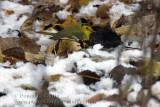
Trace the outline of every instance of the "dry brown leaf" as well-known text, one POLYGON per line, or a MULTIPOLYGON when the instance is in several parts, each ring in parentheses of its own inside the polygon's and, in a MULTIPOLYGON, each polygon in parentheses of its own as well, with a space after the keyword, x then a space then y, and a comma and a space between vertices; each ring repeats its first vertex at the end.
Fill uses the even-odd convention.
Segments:
POLYGON ((28 17, 21 26, 20 28, 22 36, 26 36, 29 35, 31 30, 32 30, 32 26, 35 20, 35 16, 31 15, 28 15, 28 17))
POLYGON ((11 56, 7 57, 3 57, 3 60, 4 62, 8 61, 12 64, 11 65, 17 64, 15 63, 23 60, 22 59, 18 59, 11 56))
POLYGON ((106 18, 108 19, 100 19, 100 22, 96 24, 93 20, 93 22, 94 22, 96 26, 104 27, 108 25, 109 25, 110 19, 111 18, 106 18))
POLYGON ((104 18, 109 18, 109 17, 108 13, 107 13, 112 6, 111 2, 110 2, 106 4, 102 4, 98 9, 96 13, 97 17, 104 18))
POLYGON ((56 26, 61 27, 59 28, 64 29, 70 26, 76 25, 77 23, 77 22, 74 18, 73 20, 69 14, 67 18, 62 24, 54 24, 52 23, 54 26, 48 28, 46 31, 50 31, 54 29, 57 30, 56 26))
POLYGON ((44 27, 47 26, 55 24, 57 20, 55 14, 53 13, 57 13, 56 12, 63 9, 64 5, 59 3, 59 1, 57 0, 38 0, 38 2, 35 6, 34 13, 38 19, 43 21, 44 23, 44 27))
POLYGON ((37 45, 35 41, 28 38, 20 38, 13 37, 9 38, 0 38, 0 42, 2 54, 3 52, 4 51, 11 48, 17 48, 15 47, 19 48, 22 48, 23 51, 28 52, 35 54, 39 54, 40 50, 40 46, 37 45))
MULTIPOLYGON (((132 27, 132 25, 126 25, 115 29, 115 32, 119 35, 126 35, 130 32, 128 32, 132 27)), ((135 24, 135 26, 136 26, 136 25, 135 24)))
POLYGON ((81 49, 80 43, 76 42, 74 39, 62 38, 62 40, 58 40, 54 42, 55 43, 48 47, 50 48, 47 49, 47 53, 50 52, 60 56, 66 56, 70 53, 75 52, 73 51, 77 51, 81 49))
POLYGON ((95 103, 96 102, 104 99, 108 97, 106 95, 101 93, 102 94, 98 94, 92 97, 87 100, 88 103, 95 103))
POLYGON ((28 16, 30 16, 28 14, 30 13, 25 12, 27 13, 23 13, 21 14, 17 17, 17 21, 21 18, 22 18, 23 15, 28 16))
POLYGON ((126 16, 122 15, 113 25, 112 27, 113 31, 115 28, 121 27, 126 25, 130 25, 137 24, 140 19, 140 17, 136 17, 136 15, 134 12, 133 14, 126 16))
POLYGON ((46 57, 39 54, 34 54, 27 52, 23 53, 25 54, 25 59, 30 62, 35 63, 40 63, 44 62, 45 58, 46 57))
POLYGON ((126 5, 128 6, 132 6, 133 4, 133 0, 119 0, 122 2, 126 5))
MULTIPOLYGON (((39 54, 40 50, 40 46, 39 46, 35 43, 36 42, 28 38, 19 38, 13 37, 11 38, 0 38, 0 42, 2 54, 6 56, 7 56, 5 59, 9 59, 7 58, 8 57, 12 56, 13 57, 17 59, 17 60, 14 61, 20 60, 23 60, 24 62, 25 58, 25 52, 28 52, 34 54, 39 54)), ((12 60, 10 61, 14 60, 13 58, 9 58, 10 59, 12 60)))
POLYGON ((119 18, 120 19, 116 21, 112 26, 112 30, 115 31, 115 28, 120 27, 121 27, 122 23, 122 21, 123 21, 125 16, 123 15, 119 18))
POLYGON ((1 9, 4 11, 5 11, 6 15, 10 15, 14 14, 14 11, 12 10, 1 9))
POLYGON ((31 5, 32 3, 30 1, 26 0, 22 0, 17 3, 19 3, 23 5, 31 5))
POLYGON ((153 34, 155 30, 155 24, 156 16, 153 14, 145 15, 141 17, 135 17, 135 16, 133 13, 132 15, 125 17, 123 17, 125 18, 120 20, 122 20, 121 24, 122 26, 118 28, 115 29, 116 33, 120 35, 129 35, 129 36, 128 40, 131 41, 137 41, 139 42, 143 40, 144 38, 149 36, 149 34, 153 34), (133 18, 135 18, 135 20, 133 23, 133 18), (128 32, 129 30, 129 34, 128 32), (135 36, 137 37, 134 37, 135 36))
POLYGON ((143 89, 140 91, 139 90, 136 100, 136 102, 139 103, 140 106, 143 102, 143 98, 145 98, 146 97, 143 89))
POLYGON ((81 6, 85 6, 88 5, 89 1, 90 2, 94 0, 76 0, 78 1, 74 0, 70 0, 71 6, 71 8, 76 8, 76 7, 78 4, 81 8, 81 6))
POLYGON ((83 71, 77 74, 83 78, 84 85, 85 84, 87 85, 94 84, 98 81, 100 81, 100 76, 99 76, 94 72, 88 70, 84 70, 86 71, 83 71))
POLYGON ((54 53, 56 51, 54 50, 55 48, 56 43, 55 42, 57 42, 56 40, 53 44, 48 47, 46 51, 48 53, 54 53))
POLYGON ((0 46, 0 62, 3 62, 3 59, 1 49, 1 44, 0 46))
POLYGON ((123 65, 119 65, 117 66, 111 70, 110 75, 110 77, 114 79, 118 84, 119 86, 121 83, 121 82, 123 79, 125 75, 125 74, 129 74, 133 75, 135 70, 137 69, 133 68, 128 68, 121 66, 123 65))
POLYGON ((93 23, 93 25, 97 26, 104 27, 108 25, 109 25, 110 21, 110 18, 99 18, 95 16, 83 16, 76 18, 78 20, 82 18, 86 19, 88 23, 93 23))
POLYGON ((154 27, 155 23, 156 20, 155 15, 146 15, 145 17, 144 15, 136 25, 136 28, 135 26, 131 32, 132 33, 139 36, 145 37, 149 36, 147 35, 152 33, 152 27, 154 27))
POLYGON ((119 95, 114 95, 107 97, 106 100, 109 101, 119 102, 121 98, 121 96, 119 95))
POLYGON ((65 107, 63 103, 59 98, 54 95, 51 95, 48 90, 49 82, 47 81, 45 81, 41 90, 40 91, 35 93, 37 96, 38 94, 37 103, 36 101, 36 106, 40 106, 41 107, 43 105, 47 106, 48 107, 65 107))
POLYGON ((125 84, 125 85, 119 87, 120 94, 119 95, 113 95, 106 98, 104 99, 108 101, 112 101, 112 102, 120 102, 122 105, 126 105, 126 102, 127 102, 127 97, 129 93, 133 92, 133 90, 129 90, 130 87, 130 84, 129 85, 128 84, 125 84), (129 91, 128 90, 129 90, 129 91))
POLYGON ((15 79, 19 79, 23 77, 20 75, 13 75, 12 78, 15 79))
POLYGON ((54 82, 59 81, 60 77, 64 77, 64 75, 60 74, 54 74, 56 75, 51 75, 49 76, 49 80, 50 82, 54 82))
POLYGON ((76 20, 71 18, 71 16, 68 16, 64 23, 60 25, 63 29, 68 28, 66 27, 72 26, 77 24, 77 21, 76 20))
POLYGON ((6 13, 7 15, 11 15, 14 14, 14 11, 10 10, 12 11, 7 10, 6 13))
POLYGON ((155 61, 160 62, 160 46, 155 53, 154 51, 153 58, 155 61))
POLYGON ((21 88, 22 88, 26 90, 36 90, 36 87, 31 86, 27 84, 23 84, 22 86, 21 84, 21 88))
POLYGON ((22 48, 18 47, 12 47, 14 48, 10 48, 3 51, 3 55, 8 56, 8 57, 11 56, 18 59, 23 60, 25 60, 24 52, 22 48))
POLYGON ((98 62, 102 62, 108 60, 115 60, 115 57, 111 56, 107 57, 103 57, 98 55, 94 56, 91 57, 92 61, 98 62))

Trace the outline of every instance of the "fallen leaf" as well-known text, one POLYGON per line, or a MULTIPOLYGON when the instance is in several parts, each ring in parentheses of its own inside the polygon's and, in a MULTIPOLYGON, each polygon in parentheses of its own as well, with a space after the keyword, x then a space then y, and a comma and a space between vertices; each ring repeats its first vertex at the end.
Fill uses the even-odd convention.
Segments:
POLYGON ((92 20, 94 24, 94 25, 102 27, 104 27, 108 25, 109 25, 110 19, 111 18, 103 19, 101 18, 98 24, 96 21, 97 20, 92 20))
POLYGON ((21 36, 25 37, 31 33, 30 31, 32 30, 32 26, 35 20, 35 16, 31 15, 28 15, 28 17, 21 26, 20 28, 22 36, 21 34, 21 36))
POLYGON ((4 58, 3 56, 3 60, 4 62, 8 61, 12 64, 10 65, 13 65, 20 61, 26 61, 21 59, 20 59, 10 56, 9 57, 5 56, 4 58))
POLYGON ((23 77, 20 75, 13 75, 12 78, 15 79, 19 79, 23 77))
POLYGON ((2 54, 3 52, 4 51, 8 49, 15 48, 22 48, 23 51, 28 52, 35 54, 39 54, 40 50, 40 46, 37 45, 35 41, 28 38, 21 38, 12 37, 8 38, 0 38, 0 42, 2 54))
POLYGON ((3 59, 1 49, 1 44, 0 46, 0 62, 3 62, 3 59))
POLYGON ((59 4, 59 0, 38 0, 37 4, 36 4, 34 9, 34 13, 38 19, 43 21, 44 23, 44 27, 46 26, 53 25, 57 22, 56 15, 53 13, 59 12, 57 11, 62 10, 65 5, 64 5, 60 3, 59 4))
POLYGON ((123 21, 125 16, 123 15, 115 22, 114 23, 112 26, 112 30, 115 31, 115 28, 121 27, 122 25, 122 21, 123 21))
POLYGON ((148 37, 150 35, 154 34, 155 28, 156 30, 155 24, 156 20, 156 16, 153 14, 146 15, 139 17, 135 17, 136 16, 132 14, 131 17, 127 17, 129 18, 123 21, 122 22, 122 26, 118 28, 115 29, 116 33, 120 35, 123 35, 125 38, 125 35, 129 35, 128 36, 127 40, 131 42, 133 41, 137 41, 141 43, 143 42, 144 38, 148 37), (131 20, 134 18, 135 20, 136 21, 131 20))
POLYGON ((12 10, 1 9, 4 11, 5 11, 6 15, 8 15, 8 16, 13 14, 16 13, 12 10))
POLYGON ((71 18, 71 16, 68 16, 64 23, 60 25, 63 29, 68 28, 66 27, 72 26, 77 24, 77 21, 76 20, 71 18))
POLYGON ((51 75, 49 76, 49 80, 50 82, 54 82, 59 81, 60 78, 65 76, 61 74, 54 74, 56 75, 51 75))
POLYGON ((153 53, 153 59, 158 62, 160 62, 160 47, 159 47, 156 52, 153 53))
MULTIPOLYGON (((115 29, 115 32, 119 35, 126 35, 132 33, 128 31, 132 28, 132 25, 126 25, 125 26, 119 27, 115 29)), ((133 25, 133 26, 137 26, 135 25, 133 25)))
POLYGON ((135 0, 134 1, 133 3, 133 0, 119 0, 122 2, 126 5, 129 6, 133 6, 133 4, 135 1, 135 0))
POLYGON ((138 60, 136 61, 131 59, 129 62, 130 64, 136 67, 139 67, 144 66, 145 62, 144 60, 138 60))
POLYGON ((145 93, 143 89, 140 90, 142 91, 139 91, 137 96, 136 101, 139 105, 142 105, 143 101, 143 98, 147 97, 145 95, 145 93))
POLYGON ((119 86, 121 83, 121 82, 123 79, 125 75, 125 74, 129 74, 133 75, 135 70, 137 69, 133 68, 128 68, 121 66, 123 65, 119 65, 117 66, 111 70, 110 75, 110 77, 114 79, 114 81, 115 79, 119 86))
POLYGON ((31 5, 32 3, 30 1, 26 0, 22 0, 17 3, 19 3, 23 5, 31 5))
POLYGON ((10 56, 17 58, 21 60, 25 60, 24 52, 22 48, 16 47, 12 47, 14 48, 10 48, 3 51, 3 54, 9 57, 10 56))
POLYGON ((24 53, 26 61, 28 61, 34 63, 43 63, 45 59, 45 56, 43 56, 40 54, 34 54, 27 52, 24 53))
MULTIPOLYGON (((10 38, 0 38, 0 42, 2 54, 6 56, 6 57, 10 57, 11 56, 19 60, 23 60, 22 61, 26 60, 25 57, 25 52, 28 52, 32 54, 32 55, 35 54, 39 54, 40 50, 40 46, 37 45, 35 41, 28 38, 20 38, 12 37, 10 38)), ((14 58, 9 58, 12 61, 13 59, 14 58)), ((3 60, 8 59, 8 58, 7 58, 6 58, 3 60)), ((34 57, 36 56, 31 56, 34 57)), ((38 56, 37 58, 39 58, 38 56)))
POLYGON ((90 23, 94 25, 95 26, 104 27, 110 24, 110 18, 99 18, 96 16, 92 16, 82 15, 84 16, 76 17, 75 16, 76 20, 82 19, 82 18, 86 20, 88 24, 89 23, 90 23))
POLYGON ((107 97, 106 100, 109 101, 119 102, 121 97, 119 96, 121 95, 114 95, 107 97))
POLYGON ((128 89, 130 88, 130 84, 125 84, 125 85, 119 87, 119 94, 118 95, 112 95, 104 99, 108 101, 111 101, 111 102, 119 102, 120 104, 122 104, 122 105, 126 105, 127 102, 127 97, 129 93, 133 92, 132 88, 131 90, 128 89), (129 90, 129 91, 128 91, 129 90))
POLYGON ((18 16, 17 21, 21 20, 19 19, 22 18, 23 15, 28 16, 29 13, 25 12, 27 13, 23 13, 18 16))
POLYGON ((109 18, 109 17, 108 13, 107 13, 112 6, 111 2, 110 2, 106 4, 102 4, 97 10, 96 13, 97 17, 104 18, 109 18))
POLYGON ((48 89, 47 89, 49 85, 49 82, 47 81, 45 81, 41 90, 40 91, 40 92, 34 94, 38 94, 37 103, 36 101, 36 106, 40 106, 44 105, 48 107, 65 107, 61 99, 60 99, 53 94, 53 95, 49 93, 48 89))
POLYGON ((100 81, 100 76, 99 76, 94 72, 88 70, 84 70, 86 71, 83 71, 77 74, 83 78, 84 85, 85 84, 87 85, 94 84, 98 81, 100 81))
POLYGON ((100 93, 101 94, 98 94, 92 97, 87 100, 88 103, 96 103, 96 102, 104 99, 108 97, 104 94, 100 93))
POLYGON ((88 1, 84 0, 70 0, 71 8, 76 8, 77 4, 81 7, 81 6, 85 6, 88 5, 89 1, 90 2, 94 0, 86 0, 88 1))
POLYGON ((58 30, 58 31, 66 28, 70 26, 76 25, 77 23, 78 22, 74 19, 72 19, 70 15, 68 15, 66 20, 61 24, 55 24, 51 27, 50 27, 44 31, 50 31, 54 29, 54 30, 58 30), (57 29, 57 27, 58 27, 58 28, 57 29))
POLYGON ((28 84, 24 84, 20 86, 22 87, 21 88, 25 89, 26 90, 35 90, 37 89, 33 86, 27 85, 28 84))
POLYGON ((76 42, 74 39, 62 38, 60 39, 62 40, 58 40, 56 41, 50 46, 49 47, 47 50, 47 54, 49 52, 56 54, 55 55, 63 56, 67 56, 70 52, 71 53, 75 51, 77 51, 81 49, 80 43, 76 42))
POLYGON ((103 57, 98 55, 94 56, 91 57, 92 61, 99 62, 110 60, 115 60, 115 57, 111 56, 107 57, 103 57))

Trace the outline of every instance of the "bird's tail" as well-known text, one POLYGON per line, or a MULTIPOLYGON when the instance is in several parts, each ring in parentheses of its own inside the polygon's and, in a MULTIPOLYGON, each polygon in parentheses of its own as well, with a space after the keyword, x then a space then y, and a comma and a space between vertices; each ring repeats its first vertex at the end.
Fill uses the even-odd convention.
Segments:
POLYGON ((38 33, 48 35, 56 36, 56 33, 44 32, 39 31, 35 31, 35 33, 38 33))
POLYGON ((56 33, 44 32, 39 31, 35 31, 35 33, 38 33, 47 35, 51 35, 52 37, 49 38, 51 39, 55 39, 53 40, 59 39, 59 38, 56 33))

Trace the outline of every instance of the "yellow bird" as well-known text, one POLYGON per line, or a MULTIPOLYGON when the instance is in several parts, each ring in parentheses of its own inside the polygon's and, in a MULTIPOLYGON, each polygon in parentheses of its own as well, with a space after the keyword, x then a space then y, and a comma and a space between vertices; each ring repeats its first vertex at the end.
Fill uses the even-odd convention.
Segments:
POLYGON ((52 35, 51 39, 52 39, 56 40, 64 37, 70 38, 74 39, 72 38, 76 38, 82 41, 82 42, 87 41, 90 39, 90 34, 93 32, 95 32, 90 25, 89 25, 85 23, 78 23, 80 24, 75 24, 77 25, 70 26, 63 30, 58 32, 59 33, 55 33, 43 32, 36 31, 36 33, 39 33, 48 35, 52 35))

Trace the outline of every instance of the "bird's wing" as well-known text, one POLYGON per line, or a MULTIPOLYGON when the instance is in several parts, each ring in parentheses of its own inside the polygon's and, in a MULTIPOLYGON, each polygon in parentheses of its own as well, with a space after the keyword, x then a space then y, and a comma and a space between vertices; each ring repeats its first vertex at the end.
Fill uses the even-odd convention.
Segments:
POLYGON ((44 32, 39 31, 35 31, 35 33, 39 33, 42 34, 55 36, 56 34, 56 33, 44 32))
POLYGON ((78 25, 71 26, 57 33, 57 37, 61 38, 64 37, 72 38, 74 36, 80 39, 81 41, 83 38, 84 33, 81 29, 81 25, 80 24, 76 24, 78 25))

